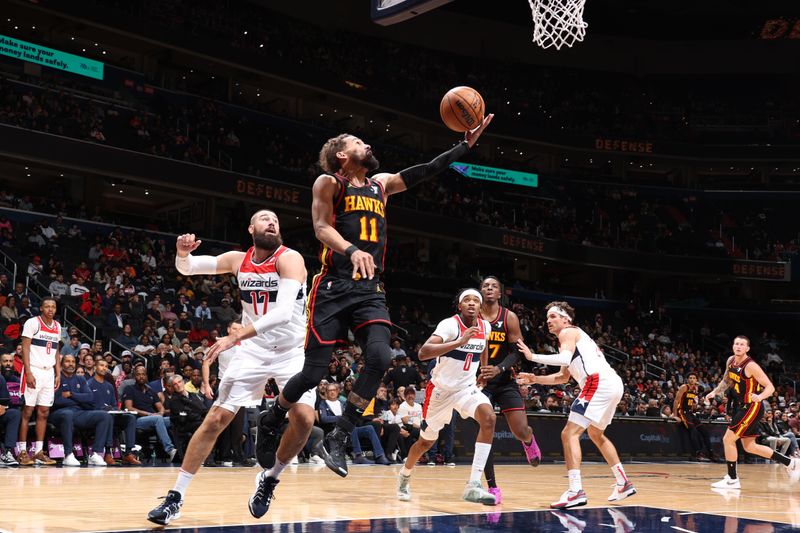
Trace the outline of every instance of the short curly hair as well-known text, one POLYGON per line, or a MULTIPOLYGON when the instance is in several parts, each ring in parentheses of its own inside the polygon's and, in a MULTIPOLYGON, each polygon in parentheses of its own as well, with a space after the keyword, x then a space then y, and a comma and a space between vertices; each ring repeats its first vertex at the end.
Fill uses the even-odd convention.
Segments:
POLYGON ((332 174, 336 172, 341 168, 336 154, 341 151, 346 145, 347 139, 353 136, 347 133, 343 133, 326 141, 320 151, 319 156, 319 164, 323 171, 327 173, 332 174))

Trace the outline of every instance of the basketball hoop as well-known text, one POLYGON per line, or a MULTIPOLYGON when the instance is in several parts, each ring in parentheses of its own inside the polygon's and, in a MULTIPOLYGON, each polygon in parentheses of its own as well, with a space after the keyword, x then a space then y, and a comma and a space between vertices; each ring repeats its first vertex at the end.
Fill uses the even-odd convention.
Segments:
POLYGON ((534 27, 533 42, 545 49, 553 46, 558 50, 563 46, 572 47, 575 42, 583 41, 588 24, 583 19, 583 13, 586 0, 528 0, 531 8, 534 27))

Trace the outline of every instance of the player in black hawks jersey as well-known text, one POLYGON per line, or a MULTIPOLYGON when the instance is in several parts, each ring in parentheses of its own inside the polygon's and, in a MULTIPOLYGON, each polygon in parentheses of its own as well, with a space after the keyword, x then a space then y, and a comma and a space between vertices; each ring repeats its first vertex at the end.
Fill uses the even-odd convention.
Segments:
POLYGON ((712 489, 741 489, 736 467, 738 456, 736 441, 740 439, 745 452, 778 461, 786 467, 793 482, 800 478, 800 459, 790 458, 766 446, 756 443, 758 424, 763 413, 763 401, 771 396, 775 389, 769 378, 755 361, 749 357, 750 341, 748 337, 741 335, 734 338, 733 355, 728 358, 723 378, 719 385, 705 397, 707 402, 729 389, 734 397, 737 408, 723 437, 723 441, 728 473, 723 479, 712 484, 712 489))
MULTIPOLYGON (((483 300, 480 312, 481 318, 489 321, 492 329, 488 345, 488 365, 480 368, 480 375, 486 382, 483 391, 490 399, 494 405, 498 406, 506 419, 510 430, 522 444, 527 460, 532 466, 538 466, 541 460, 541 453, 527 419, 524 402, 515 379, 512 367, 520 361, 520 354, 516 345, 517 341, 522 338, 519 320, 515 313, 501 306, 499 302, 502 295, 502 284, 495 276, 488 276, 481 281, 480 290, 483 300)), ((501 503, 502 493, 496 482, 492 455, 490 454, 484 472, 490 492, 495 496, 497 504, 501 503)))
POLYGON ((317 450, 329 468, 344 478, 348 472, 344 455, 354 427, 373 397, 391 360, 390 337, 390 319, 381 277, 387 240, 386 205, 389 196, 402 192, 442 172, 453 162, 465 156, 494 117, 489 113, 476 130, 466 133, 463 141, 426 164, 416 165, 396 173, 379 173, 369 176, 380 166, 370 146, 356 136, 345 134, 329 139, 321 149, 319 161, 324 173, 318 177, 313 186, 312 216, 315 233, 321 244, 321 270, 314 280, 308 302, 308 324, 304 369, 289 381, 272 408, 260 415, 258 439, 273 448, 278 428, 288 409, 307 391, 316 387, 326 374, 334 346, 347 338, 348 329, 352 331, 363 350, 365 369, 355 383, 343 415, 317 450))
POLYGON ((698 461, 707 461, 714 456, 710 441, 710 436, 695 412, 701 392, 698 382, 697 374, 693 372, 688 375, 687 380, 678 390, 674 401, 673 416, 683 427, 689 437, 690 443, 698 461))

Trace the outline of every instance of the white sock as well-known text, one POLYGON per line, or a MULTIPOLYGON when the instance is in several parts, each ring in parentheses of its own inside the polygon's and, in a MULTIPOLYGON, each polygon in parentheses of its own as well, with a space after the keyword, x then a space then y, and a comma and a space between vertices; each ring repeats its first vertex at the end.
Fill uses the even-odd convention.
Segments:
POLYGON ((182 499, 183 499, 190 483, 194 476, 194 474, 189 473, 182 469, 180 469, 175 485, 173 490, 179 492, 182 499))
POLYGON ((580 471, 579 469, 568 470, 569 486, 569 491, 575 493, 576 493, 582 490, 582 483, 580 471))
POLYGON ((491 450, 491 444, 476 442, 471 471, 470 482, 476 481, 480 481, 491 450))
POLYGON ((616 481, 617 486, 623 486, 629 481, 624 471, 624 469, 620 462, 611 467, 612 473, 614 474, 616 481))
POLYGON ((278 479, 279 476, 288 464, 289 463, 283 463, 276 458, 274 466, 270 469, 264 470, 263 475, 267 477, 271 477, 274 479, 278 479))
POLYGON ((412 469, 408 469, 404 466, 403 466, 400 471, 400 474, 404 476, 410 476, 412 472, 412 469))
POLYGON ((24 451, 26 451, 26 443, 24 442, 17 442, 17 450, 16 450, 18 454, 24 451))
POLYGON ((35 441, 35 453, 38 453, 42 451, 43 449, 43 441, 35 441))

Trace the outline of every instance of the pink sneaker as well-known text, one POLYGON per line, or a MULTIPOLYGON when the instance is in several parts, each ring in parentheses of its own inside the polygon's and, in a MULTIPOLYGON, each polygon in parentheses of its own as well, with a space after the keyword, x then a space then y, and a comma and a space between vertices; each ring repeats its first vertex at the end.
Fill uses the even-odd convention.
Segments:
POLYGON ((531 441, 530 445, 522 444, 528 461, 531 466, 535 467, 539 465, 541 460, 541 452, 536 441, 535 437, 532 435, 531 441))
POLYGON ((488 489, 489 493, 495 496, 496 501, 495 505, 499 505, 502 501, 502 493, 500 488, 498 487, 492 487, 488 489))

